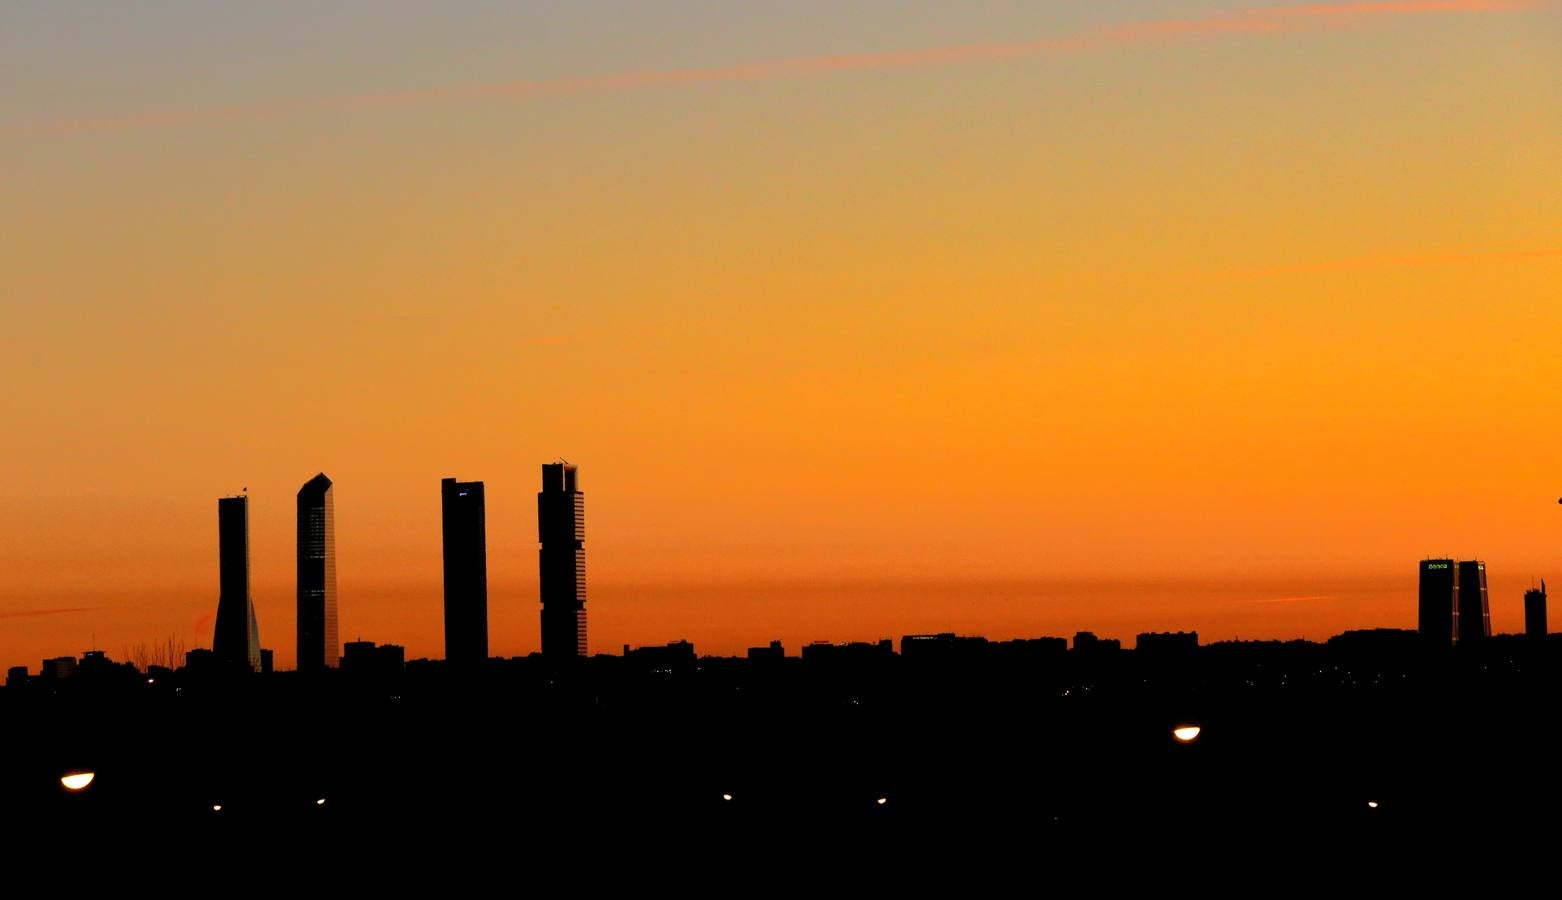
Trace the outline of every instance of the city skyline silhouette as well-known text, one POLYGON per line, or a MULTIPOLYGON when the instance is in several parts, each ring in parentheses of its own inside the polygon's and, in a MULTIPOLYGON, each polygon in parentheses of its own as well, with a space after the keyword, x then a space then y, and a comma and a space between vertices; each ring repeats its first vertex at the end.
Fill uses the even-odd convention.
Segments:
MULTIPOLYGON (((567 658, 593 656, 587 640, 585 605, 587 574, 584 551, 584 495, 578 488, 578 466, 563 461, 541 464, 543 490, 537 493, 537 538, 540 545, 538 595, 541 604, 540 653, 559 665, 567 658)), ((445 653, 439 658, 472 672, 494 657, 489 653, 488 563, 485 483, 446 477, 441 482, 444 589, 442 601, 445 653)), ((300 661, 307 646, 314 662, 294 665, 305 672, 340 666, 339 635, 336 583, 334 483, 322 472, 307 481, 298 493, 297 544, 297 613, 293 621, 300 661)), ((273 648, 262 648, 250 591, 249 495, 247 486, 241 495, 219 499, 219 545, 220 577, 213 641, 193 649, 256 672, 275 668, 273 648)), ((1414 630, 1432 648, 1468 645, 1493 636, 1485 562, 1478 560, 1434 558, 1420 560, 1413 608, 1414 630)), ((1539 586, 1526 589, 1518 603, 1522 634, 1533 638, 1547 636, 1547 599, 1542 578, 1539 586)), ((1062 640, 1046 634, 995 635, 998 640, 1062 640)), ((1341 633, 1383 630, 1382 624, 1359 622, 1341 633)), ((1311 602, 1327 597, 1278 598, 1270 602, 1311 602)), ((758 620, 746 624, 750 633, 763 633, 767 624, 758 620)), ((371 655, 375 644, 358 636, 361 652, 371 655)), ((1270 640, 1276 638, 1231 635, 1231 640, 1270 640)), ((829 645, 834 639, 806 641, 804 646, 829 645)), ((786 641, 772 638, 771 648, 780 648, 786 641)), ((973 639, 987 640, 986 634, 965 633, 973 639)), ((395 652, 404 655, 405 645, 396 643, 395 652)), ((622 644, 627 657, 633 641, 622 644)), ((1095 640, 1094 630, 1079 631, 1095 640)), ((693 647, 679 636, 677 645, 693 647)))
POLYGON ((212 869, 223 887, 251 876, 411 886, 428 866, 447 890, 604 882, 812 890, 811 870, 929 889, 947 867, 965 895, 1153 880, 1160 892, 1264 891, 1300 874, 1408 884, 1529 871, 1562 788, 1562 638, 1550 632, 1547 586, 1562 562, 1558 343, 1562 338, 1562 0, 1115 0, 1111 3, 588 0, 573 3, 8 0, 0 25, 0 669, 0 793, 19 872, 138 874, 158 862, 212 869))
POLYGON ((725 654, 771 638, 864 640, 943 629, 1001 635, 1195 628, 1206 634, 1320 638, 1365 624, 1413 627, 1402 561, 1446 555, 1487 560, 1494 632, 1519 629, 1521 592, 1556 568, 1554 354, 1562 260, 1549 193, 1558 136, 1538 126, 1560 102, 1555 3, 1169 4, 922 4, 914 15, 805 0, 771 12, 606 0, 599 11, 455 3, 439 10, 394 0, 373 29, 328 1, 305 29, 283 8, 147 8, 126 19, 39 8, 10 31, 19 78, 0 121, 16 229, 0 270, 0 372, 7 384, 0 535, 0 660, 17 662, 145 641, 203 644, 213 630, 207 498, 251 490, 252 601, 278 666, 296 666, 297 642, 272 640, 266 624, 296 617, 294 492, 322 469, 336 482, 343 636, 399 633, 414 657, 443 654, 439 522, 424 483, 454 472, 489 484, 491 649, 508 657, 537 651, 531 462, 566 455, 594 473, 590 649, 685 637, 725 654))

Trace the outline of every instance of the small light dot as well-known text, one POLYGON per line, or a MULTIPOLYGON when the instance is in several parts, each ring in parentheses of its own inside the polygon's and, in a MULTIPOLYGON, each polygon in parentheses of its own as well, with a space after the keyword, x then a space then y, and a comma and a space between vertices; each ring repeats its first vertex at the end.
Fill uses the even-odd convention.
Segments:
POLYGON ((223 807, 219 804, 214 804, 211 809, 215 812, 220 812, 223 807))
POLYGON ((1379 803, 1376 801, 1368 801, 1367 806, 1371 809, 1375 809, 1379 808, 1379 803))
POLYGON ((879 797, 876 802, 879 805, 884 805, 888 803, 887 797, 879 797))
POLYGON ((1173 735, 1176 740, 1182 743, 1190 743, 1197 739, 1201 732, 1201 728, 1196 725, 1182 725, 1173 729, 1173 735))
POLYGON ((733 795, 729 793, 723 793, 721 796, 724 801, 730 801, 733 799, 733 795))
POLYGON ((317 806, 323 806, 326 801, 324 798, 320 798, 315 801, 317 806))

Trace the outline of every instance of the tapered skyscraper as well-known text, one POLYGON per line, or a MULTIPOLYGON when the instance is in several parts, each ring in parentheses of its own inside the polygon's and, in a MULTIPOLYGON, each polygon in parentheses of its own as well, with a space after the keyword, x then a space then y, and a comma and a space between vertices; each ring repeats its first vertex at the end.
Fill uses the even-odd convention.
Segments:
POLYGON ((543 656, 557 660, 585 656, 587 652, 583 493, 578 490, 576 466, 563 462, 543 465, 543 489, 538 495, 539 550, 541 610, 541 642, 543 656))
POLYGON ((482 482, 460 482, 452 477, 442 480, 443 567, 446 661, 453 668, 468 669, 479 668, 486 663, 488 653, 487 626, 486 544, 484 486, 482 482))
POLYGON ((334 506, 332 481, 322 472, 306 483, 297 494, 297 665, 300 672, 338 667, 340 655, 337 603, 336 557, 334 539, 334 506))
POLYGON ((262 665, 257 625, 250 589, 248 517, 247 495, 219 499, 220 593, 212 648, 215 657, 234 666, 246 666, 257 673, 262 665))

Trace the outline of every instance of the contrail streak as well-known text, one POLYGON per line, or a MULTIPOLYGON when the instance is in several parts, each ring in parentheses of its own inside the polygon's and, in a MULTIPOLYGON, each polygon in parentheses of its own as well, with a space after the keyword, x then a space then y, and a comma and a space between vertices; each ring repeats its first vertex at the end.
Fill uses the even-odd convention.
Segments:
POLYGON ((297 114, 385 109, 449 101, 496 99, 515 100, 708 84, 766 81, 830 73, 908 69, 1099 51, 1122 47, 1243 34, 1269 35, 1323 30, 1400 17, 1517 12, 1550 6, 1553 0, 1409 0, 1397 2, 1319 3, 1250 8, 1201 18, 1136 21, 1023 42, 975 44, 842 55, 766 60, 703 68, 635 71, 591 77, 448 86, 389 93, 348 95, 265 104, 176 109, 107 117, 59 120, 0 128, 0 134, 15 137, 57 137, 274 118, 297 114))
POLYGON ((0 610, 0 619, 13 618, 42 617, 54 615, 86 612, 100 610, 106 607, 76 607, 74 608, 55 608, 8 610, 0 610))

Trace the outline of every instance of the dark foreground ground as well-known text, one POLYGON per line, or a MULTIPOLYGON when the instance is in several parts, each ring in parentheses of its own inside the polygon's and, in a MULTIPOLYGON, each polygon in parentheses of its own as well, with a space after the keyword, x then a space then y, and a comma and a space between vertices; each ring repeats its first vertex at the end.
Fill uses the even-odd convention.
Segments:
POLYGON ((646 672, 595 664, 562 675, 524 661, 467 679, 433 671, 376 678, 276 676, 0 690, 0 776, 8 847, 161 848, 178 859, 255 856, 270 863, 452 866, 454 871, 571 869, 587 881, 618 860, 647 857, 696 870, 741 859, 781 871, 808 857, 895 869, 1000 865, 1105 877, 1175 858, 1176 871, 1193 872, 1258 860, 1296 874, 1342 860, 1394 861, 1400 874, 1460 873, 1473 858, 1524 866, 1529 844, 1555 844, 1562 797, 1562 668, 1547 649, 1516 645, 1478 656, 1366 658, 1273 646, 1156 660, 1123 653, 1100 659, 910 665, 898 658, 863 665, 766 669, 712 661, 693 672, 646 672), (95 782, 79 794, 61 789, 60 774, 92 770, 95 782), (1201 726, 1198 739, 1183 745, 1170 732, 1181 723, 1201 726))

